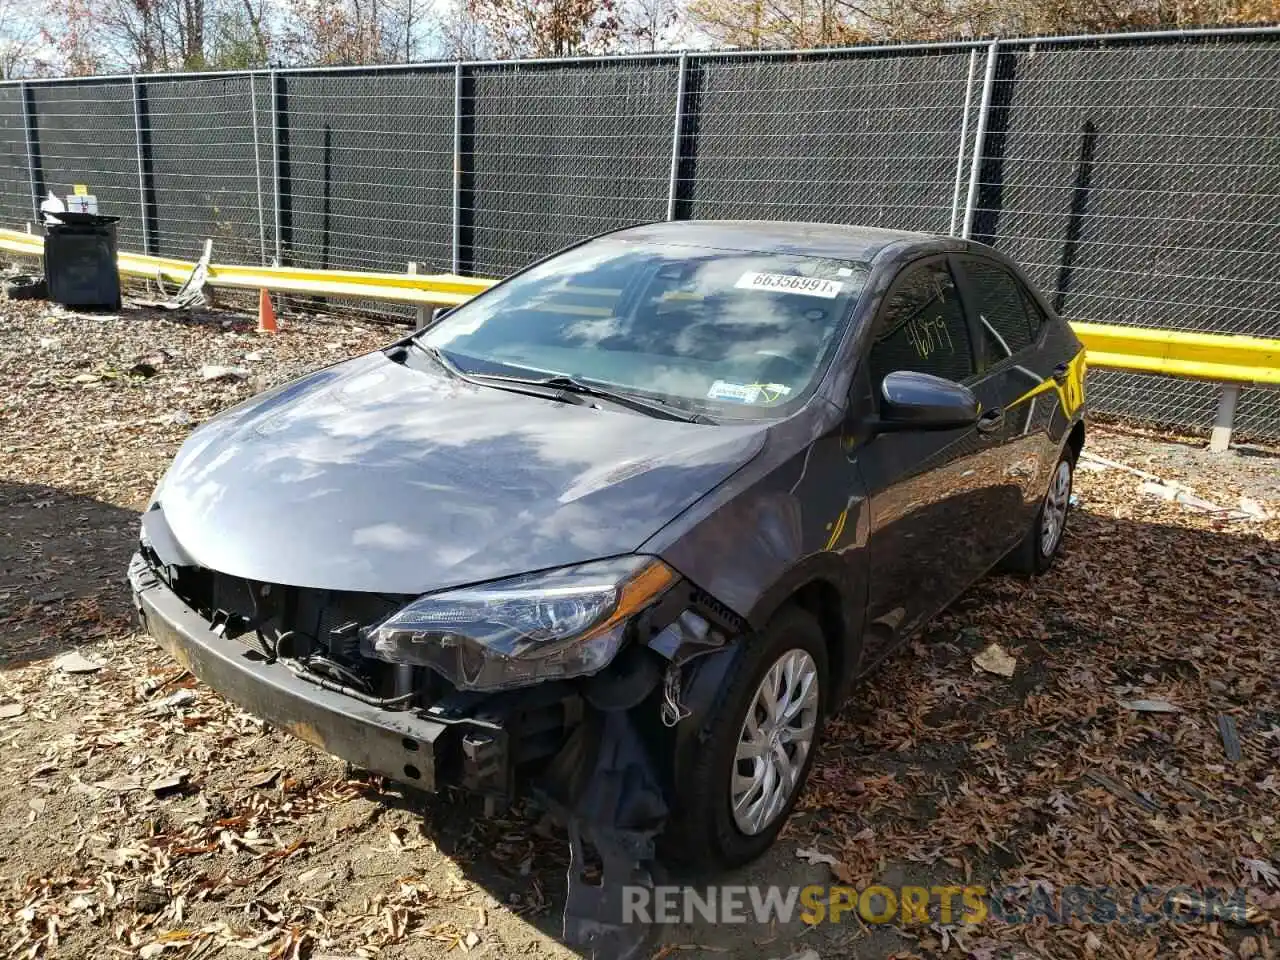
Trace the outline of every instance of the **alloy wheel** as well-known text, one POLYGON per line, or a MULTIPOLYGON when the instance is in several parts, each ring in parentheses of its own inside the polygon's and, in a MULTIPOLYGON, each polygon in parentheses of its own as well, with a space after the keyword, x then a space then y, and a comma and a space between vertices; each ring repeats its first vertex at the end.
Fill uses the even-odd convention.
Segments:
POLYGON ((753 697, 739 736, 730 787, 730 801, 736 826, 746 835, 757 835, 770 826, 784 810, 797 788, 814 740, 819 708, 819 680, 817 664, 806 650, 791 649, 780 656, 766 672, 753 697))
POLYGON ((1042 513, 1041 538, 1041 552, 1046 558, 1052 556, 1058 545, 1064 529, 1070 498, 1072 471, 1070 462, 1064 459, 1058 465, 1046 496, 1042 513))

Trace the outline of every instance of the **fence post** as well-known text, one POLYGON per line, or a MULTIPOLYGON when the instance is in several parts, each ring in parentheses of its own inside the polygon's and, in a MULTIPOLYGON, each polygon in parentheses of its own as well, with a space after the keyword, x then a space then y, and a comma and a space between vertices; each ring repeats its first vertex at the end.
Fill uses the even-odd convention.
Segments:
POLYGON ((461 263, 461 213, 462 167, 461 149, 462 141, 462 117, 463 67, 461 62, 456 62, 454 73, 454 118, 453 141, 452 206, 451 272, 456 275, 460 273, 461 263))
POLYGON ((260 252, 260 264, 267 265, 265 235, 265 228, 263 204, 258 118, 258 114, 256 102, 256 74, 250 70, 249 77, 249 85, 255 171, 255 190, 257 206, 258 225, 260 252))
POLYGON ((682 134, 685 111, 685 98, 687 79, 688 57, 686 52, 682 52, 679 57, 676 95, 675 100, 669 180, 669 187, 666 220, 674 221, 679 190, 679 165, 681 156, 682 134))
POLYGON ((130 78, 133 104, 133 113, 139 196, 139 206, 141 218, 143 253, 152 255, 155 251, 151 233, 152 213, 146 184, 145 161, 145 154, 142 119, 143 93, 136 74, 131 74, 130 78))
POLYGON ((269 76, 271 103, 272 140, 274 231, 275 263, 283 266, 281 195, 282 177, 280 143, 280 130, 281 126, 279 76, 276 70, 271 70, 269 76))
POLYGON ((961 236, 967 240, 971 235, 978 189, 980 168, 991 104, 993 84, 998 55, 999 39, 993 39, 989 45, 973 153, 962 231, 961 236))
POLYGON ((1239 384, 1224 383, 1216 417, 1211 433, 1209 451, 1216 453, 1223 453, 1228 451, 1232 434, 1234 418, 1241 389, 1239 384))
POLYGON ((24 136, 27 168, 33 216, 36 223, 41 223, 43 219, 40 212, 40 201, 41 185, 37 181, 35 157, 33 146, 33 134, 35 127, 35 118, 28 92, 28 85, 22 81, 19 86, 22 103, 24 126, 24 136))
POLYGON ((960 134, 957 155, 955 180, 952 211, 949 229, 949 236, 955 236, 958 225, 963 177, 963 169, 965 153, 965 144, 967 138, 974 77, 977 59, 977 49, 972 49, 970 53, 960 134))

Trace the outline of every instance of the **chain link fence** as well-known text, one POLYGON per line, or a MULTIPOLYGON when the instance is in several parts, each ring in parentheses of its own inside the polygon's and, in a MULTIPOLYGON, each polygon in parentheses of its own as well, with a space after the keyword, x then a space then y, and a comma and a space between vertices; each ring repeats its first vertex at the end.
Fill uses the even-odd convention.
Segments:
MULTIPOLYGON (((980 165, 973 235, 1021 262, 1063 315, 1075 319, 1176 330, 1280 336, 1280 45, 1266 35, 1244 40, 1227 36, 1153 42, 1021 45, 998 53, 991 102, 991 124, 980 165)), ((1220 389, 1214 385, 1141 374, 1099 371, 1091 375, 1091 404, 1097 408, 1195 431, 1213 424, 1220 389)), ((1280 436, 1280 391, 1246 390, 1237 412, 1237 433, 1280 436)))
POLYGON ((698 57, 690 71, 677 194, 677 215, 701 218, 756 218, 837 222, 944 233, 952 230, 960 134, 964 128, 972 55, 969 51, 885 52, 865 54, 838 53, 790 58, 698 57))
MULTIPOLYGON (((1247 29, 780 52, 664 54, 583 60, 492 62, 0 83, 0 220, 15 226, 32 219, 40 196, 88 183, 103 211, 121 216, 121 247, 193 260, 212 239, 217 260, 334 268, 441 271, 503 276, 574 241, 632 223, 669 218, 759 218, 854 223, 973 236, 1021 261, 1067 318, 1170 329, 1280 336, 1280 30, 1247 29)), ((1093 408, 1196 431, 1212 424, 1219 386, 1151 375, 1094 371, 1090 383, 1093 408)), ((1237 433, 1280 438, 1280 391, 1245 389, 1238 408, 1237 433)))

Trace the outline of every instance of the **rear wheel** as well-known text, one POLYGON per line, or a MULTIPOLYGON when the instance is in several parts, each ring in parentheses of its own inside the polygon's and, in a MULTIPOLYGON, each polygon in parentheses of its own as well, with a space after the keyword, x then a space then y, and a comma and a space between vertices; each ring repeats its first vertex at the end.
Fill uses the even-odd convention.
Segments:
POLYGON ((1043 573, 1049 569, 1057 555, 1061 546, 1071 506, 1071 494, 1075 460, 1074 451, 1069 445, 1063 452, 1050 479, 1048 488, 1032 525, 1021 544, 1008 556, 1006 566, 1015 572, 1031 575, 1043 573))
POLYGON ((662 845, 665 860, 697 868, 734 868, 757 858, 772 844, 796 802, 812 766, 829 697, 826 640, 816 620, 803 609, 787 607, 778 614, 760 636, 744 642, 748 644, 726 678, 718 708, 707 718, 697 738, 698 748, 678 761, 674 779, 675 804, 662 845))

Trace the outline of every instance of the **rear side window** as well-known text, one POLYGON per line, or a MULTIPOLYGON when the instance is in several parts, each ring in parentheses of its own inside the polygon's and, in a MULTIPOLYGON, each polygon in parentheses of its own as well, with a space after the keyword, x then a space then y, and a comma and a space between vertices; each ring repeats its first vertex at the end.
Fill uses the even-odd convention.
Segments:
POLYGON ((958 382, 970 378, 974 373, 970 340, 964 314, 953 278, 944 261, 938 261, 907 268, 892 289, 880 313, 869 356, 869 370, 876 390, 888 373, 900 370, 923 372, 958 382))
POLYGON ((965 271, 970 279, 985 353, 989 364, 995 364, 1029 346, 1035 338, 1039 323, 1038 315, 1029 311, 1028 298, 1017 279, 1001 266, 992 262, 966 257, 963 261, 965 271))
POLYGON ((1040 328, 1046 321, 1046 317, 1042 309, 1028 290, 1020 285, 1020 289, 1027 317, 1031 327, 1033 341, 1038 337, 1040 328))

